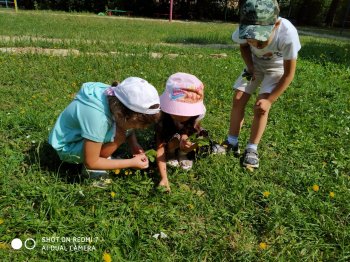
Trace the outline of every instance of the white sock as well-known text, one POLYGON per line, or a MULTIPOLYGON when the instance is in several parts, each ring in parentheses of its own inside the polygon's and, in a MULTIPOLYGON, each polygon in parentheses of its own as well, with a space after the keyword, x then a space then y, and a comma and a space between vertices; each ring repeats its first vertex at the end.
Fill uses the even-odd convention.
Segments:
POLYGON ((227 140, 229 143, 230 144, 233 146, 237 146, 238 142, 238 136, 229 135, 227 139, 227 140))
POLYGON ((248 143, 246 147, 246 149, 253 149, 257 151, 258 145, 259 144, 248 143))

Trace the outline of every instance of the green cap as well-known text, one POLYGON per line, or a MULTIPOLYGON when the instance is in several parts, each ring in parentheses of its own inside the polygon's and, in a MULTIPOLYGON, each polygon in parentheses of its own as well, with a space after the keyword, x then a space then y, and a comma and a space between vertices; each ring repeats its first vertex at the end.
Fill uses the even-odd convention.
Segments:
POLYGON ((267 41, 270 36, 275 23, 277 20, 279 13, 279 8, 278 4, 276 0, 241 0, 239 4, 240 15, 239 38, 244 39, 253 39, 261 41, 267 41))

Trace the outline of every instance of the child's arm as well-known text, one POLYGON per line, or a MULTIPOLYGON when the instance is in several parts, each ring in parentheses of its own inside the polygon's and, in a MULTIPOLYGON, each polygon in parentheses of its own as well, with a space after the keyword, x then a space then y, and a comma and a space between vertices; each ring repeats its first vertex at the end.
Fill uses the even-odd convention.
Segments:
POLYGON ((103 144, 101 149, 100 152, 100 156, 104 158, 108 158, 109 157, 125 142, 126 136, 126 131, 120 128, 116 128, 116 132, 115 134, 114 141, 112 142, 103 144))
MULTIPOLYGON (((85 138, 84 145, 84 163, 88 169, 107 170, 127 168, 134 168, 141 169, 148 168, 149 163, 147 157, 143 154, 139 154, 130 159, 109 159, 101 157, 102 143, 96 142, 86 139, 85 138)), ((114 148, 114 145, 110 146, 114 148)))
POLYGON ((293 60, 284 60, 284 73, 281 78, 275 89, 271 92, 268 98, 271 102, 271 103, 275 102, 278 98, 288 87, 294 78, 296 67, 297 60, 295 59, 291 59, 293 60))
POLYGON ((165 186, 168 191, 170 191, 170 187, 167 176, 166 159, 165 148, 166 144, 164 142, 160 142, 160 140, 157 136, 157 163, 161 179, 161 180, 159 184, 161 186, 165 186))
POLYGON ((276 87, 267 97, 266 99, 261 99, 257 101, 256 105, 257 109, 262 113, 260 114, 266 114, 264 113, 270 110, 271 104, 275 102, 278 98, 288 87, 292 81, 294 77, 296 68, 296 59, 291 59, 293 60, 284 60, 284 73, 281 78, 276 87))

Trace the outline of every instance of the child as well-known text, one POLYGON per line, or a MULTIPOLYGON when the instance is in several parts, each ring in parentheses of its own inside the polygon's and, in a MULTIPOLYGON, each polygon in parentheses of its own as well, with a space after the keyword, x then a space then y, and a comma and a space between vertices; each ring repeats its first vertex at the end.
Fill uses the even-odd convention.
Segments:
POLYGON ((160 103, 162 112, 162 116, 160 121, 157 125, 156 135, 157 139, 157 162, 161 178, 159 185, 166 187, 169 192, 171 190, 168 181, 166 163, 172 166, 179 166, 186 170, 191 169, 193 162, 186 157, 188 153, 196 149, 198 145, 189 141, 189 137, 194 134, 199 134, 204 131, 200 126, 200 120, 204 117, 206 109, 203 103, 204 91, 203 83, 195 76, 185 73, 175 73, 168 78, 166 85, 166 89, 160 97, 160 103))
POLYGON ((129 130, 136 128, 144 128, 160 119, 160 105, 159 96, 155 88, 145 80, 137 77, 129 77, 119 84, 115 83, 111 86, 97 82, 84 83, 75 98, 60 115, 56 123, 49 136, 49 142, 57 152, 61 160, 70 163, 83 163, 87 169, 102 170, 108 170, 126 168, 132 168, 143 169, 148 167, 148 159, 137 141, 135 134, 129 130), (127 139, 134 155, 132 159, 113 159, 109 158, 112 154, 127 139))
POLYGON ((239 155, 238 136, 243 123, 245 107, 250 97, 260 84, 261 86, 259 93, 254 106, 254 115, 249 142, 245 150, 243 158, 243 166, 259 167, 259 158, 257 148, 266 126, 270 107, 287 88, 293 79, 295 74, 297 54, 301 47, 297 31, 295 27, 286 19, 278 17, 279 12, 279 8, 276 0, 242 0, 239 2, 240 14, 240 22, 239 29, 234 32, 232 37, 233 41, 239 43, 241 55, 246 65, 246 68, 236 82, 234 86, 235 90, 231 112, 229 135, 224 145, 237 156, 239 155))

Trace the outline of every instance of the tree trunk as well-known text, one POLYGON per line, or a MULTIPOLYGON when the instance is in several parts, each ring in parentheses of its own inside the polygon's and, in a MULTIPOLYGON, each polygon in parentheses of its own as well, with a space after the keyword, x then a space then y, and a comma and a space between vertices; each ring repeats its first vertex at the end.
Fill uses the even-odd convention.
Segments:
POLYGON ((340 2, 340 0, 332 0, 332 1, 328 10, 325 22, 327 26, 333 27, 334 20, 336 13, 337 8, 340 2))

